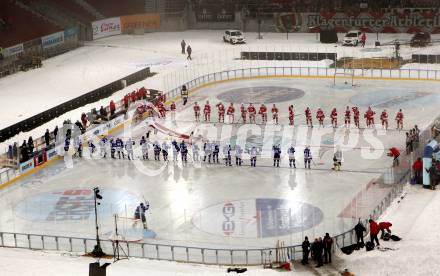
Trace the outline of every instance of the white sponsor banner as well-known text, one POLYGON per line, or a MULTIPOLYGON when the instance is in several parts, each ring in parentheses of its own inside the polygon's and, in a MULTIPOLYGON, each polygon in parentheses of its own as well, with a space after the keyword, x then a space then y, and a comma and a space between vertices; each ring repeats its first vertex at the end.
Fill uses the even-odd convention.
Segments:
POLYGON ((2 52, 3 56, 6 57, 7 57, 19 54, 23 52, 24 51, 24 47, 23 44, 19 44, 11 47, 5 48, 2 52))
POLYGON ((21 163, 20 164, 20 173, 23 173, 30 170, 34 168, 34 161, 35 160, 31 159, 25 162, 21 163))
POLYGON ((97 39, 115 35, 117 35, 121 34, 121 22, 120 17, 112 17, 114 18, 109 18, 97 21, 92 22, 93 36, 93 40, 97 39))
POLYGON ((64 31, 60 32, 58 32, 50 35, 44 36, 41 38, 42 48, 44 49, 56 46, 64 43, 64 31))
POLYGON ((47 160, 50 160, 56 157, 57 156, 57 152, 55 148, 53 149, 51 149, 46 152, 47 158, 47 160))

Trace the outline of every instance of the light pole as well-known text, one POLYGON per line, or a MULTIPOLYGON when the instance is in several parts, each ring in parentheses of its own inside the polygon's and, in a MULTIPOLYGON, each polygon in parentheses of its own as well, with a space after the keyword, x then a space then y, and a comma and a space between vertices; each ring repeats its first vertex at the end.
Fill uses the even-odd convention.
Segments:
POLYGON ((94 187, 96 188, 93 188, 94 194, 94 201, 95 217, 96 237, 97 244, 95 246, 93 252, 92 250, 92 255, 95 257, 101 257, 105 255, 101 247, 99 235, 98 217, 97 206, 101 204, 97 201, 100 200, 102 200, 103 197, 100 195, 100 191, 98 187, 94 187))

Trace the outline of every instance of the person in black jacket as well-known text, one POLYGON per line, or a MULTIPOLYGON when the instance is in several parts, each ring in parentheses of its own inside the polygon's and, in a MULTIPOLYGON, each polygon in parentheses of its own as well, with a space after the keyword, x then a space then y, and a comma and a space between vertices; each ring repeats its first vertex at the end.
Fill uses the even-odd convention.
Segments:
POLYGON ((50 134, 48 129, 47 129, 44 136, 46 147, 47 148, 49 147, 50 143, 50 134))
POLYGON ((358 246, 359 245, 363 245, 364 243, 364 241, 363 236, 365 231, 366 233, 366 229, 359 219, 359 221, 357 225, 354 228, 356 236, 358 246))
POLYGON ((307 236, 306 235, 305 239, 302 244, 303 258, 301 262, 304 265, 308 264, 308 260, 310 248, 310 243, 307 236))
POLYGON ((314 246, 315 252, 315 258, 317 263, 316 267, 322 267, 323 265, 323 242, 321 236, 316 243, 315 241, 316 245, 314 246))
POLYGON ((33 157, 34 149, 34 144, 32 136, 30 136, 28 140, 28 150, 31 157, 33 157))
POLYGON ((323 240, 324 258, 324 263, 331 263, 331 252, 333 241, 331 237, 330 238, 329 233, 326 233, 324 238, 323 240))

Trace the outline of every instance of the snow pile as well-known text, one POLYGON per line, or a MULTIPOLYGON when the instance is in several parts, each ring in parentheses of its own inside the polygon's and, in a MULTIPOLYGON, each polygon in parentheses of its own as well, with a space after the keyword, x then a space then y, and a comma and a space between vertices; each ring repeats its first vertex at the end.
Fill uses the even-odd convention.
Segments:
POLYGON ((403 239, 398 242, 389 241, 387 242, 380 240, 382 247, 387 247, 392 250, 384 251, 375 250, 368 252, 364 250, 356 251, 350 255, 345 255, 341 256, 342 260, 341 267, 346 267, 356 275, 439 275, 440 271, 440 251, 438 250, 440 246, 440 220, 437 219, 440 208, 440 195, 438 190, 434 191, 428 190, 418 186, 411 186, 406 189, 407 193, 403 200, 395 201, 388 211, 383 215, 379 221, 390 221, 393 225, 391 229, 394 233, 403 239))

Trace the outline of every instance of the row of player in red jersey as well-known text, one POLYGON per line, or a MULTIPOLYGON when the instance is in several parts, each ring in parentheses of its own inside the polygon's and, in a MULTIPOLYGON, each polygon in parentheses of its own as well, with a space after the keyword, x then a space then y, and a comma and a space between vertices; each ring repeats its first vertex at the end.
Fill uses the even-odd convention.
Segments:
MULTIPOLYGON (((243 104, 238 108, 241 115, 237 121, 237 123, 256 123, 257 114, 261 116, 261 123, 267 123, 268 113, 268 107, 262 103, 258 109, 251 103, 247 107, 243 104)), ((220 102, 215 105, 218 112, 218 122, 225 123, 225 114, 227 115, 230 123, 235 123, 235 113, 236 109, 233 103, 231 103, 226 110, 225 106, 220 102)), ((356 127, 360 127, 360 112, 358 107, 351 107, 347 106, 344 115, 344 122, 346 126, 351 125, 351 118, 353 113, 353 120, 356 127)), ((375 121, 375 113, 370 106, 364 114, 367 127, 374 127, 375 121)), ((203 117, 205 122, 210 122, 212 109, 208 100, 203 107, 203 117)), ((333 108, 330 114, 331 123, 333 127, 338 127, 338 113, 335 107, 333 108)), ((316 118, 320 126, 324 126, 325 113, 320 107, 316 112, 316 118)), ((279 116, 279 110, 275 103, 271 108, 272 119, 275 124, 278 124, 279 116)), ((388 112, 384 109, 380 116, 380 118, 383 128, 388 129, 388 112)), ((399 130, 403 129, 403 119, 404 117, 401 109, 397 113, 395 119, 399 130)), ((305 111, 305 117, 307 125, 313 127, 312 112, 308 106, 305 111)), ((201 108, 196 101, 193 108, 196 122, 199 122, 201 118, 201 108)), ((288 108, 289 125, 294 125, 295 112, 292 104, 288 108)))

